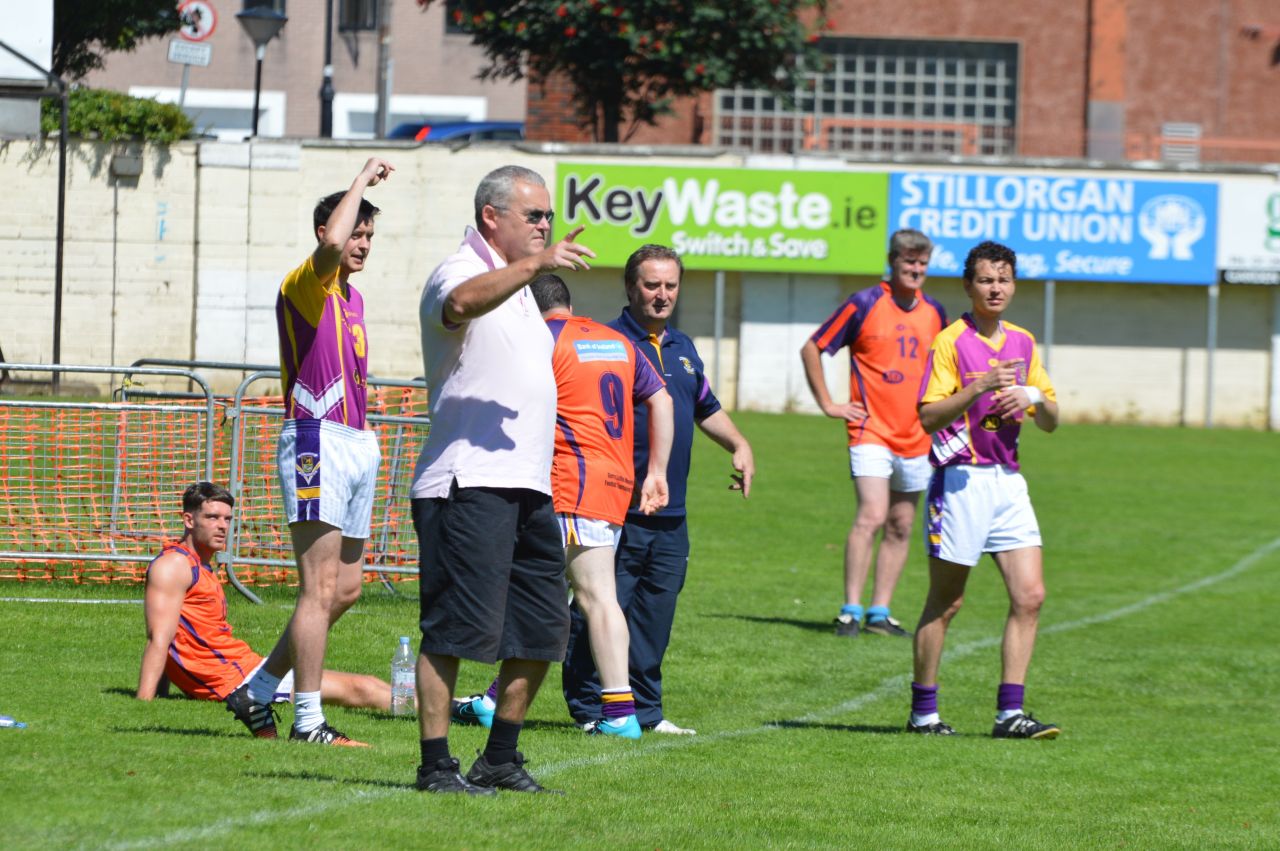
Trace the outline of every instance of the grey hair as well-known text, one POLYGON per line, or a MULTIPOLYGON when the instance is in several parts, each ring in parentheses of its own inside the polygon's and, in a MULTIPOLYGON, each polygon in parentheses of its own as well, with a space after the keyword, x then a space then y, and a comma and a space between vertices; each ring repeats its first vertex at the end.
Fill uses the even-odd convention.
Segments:
POLYGON ((901 229, 894 232, 890 238, 889 251, 888 255, 890 262, 899 255, 909 252, 932 252, 933 245, 929 237, 920 231, 912 229, 901 229))
POLYGON ((483 178, 476 190, 474 201, 474 212, 476 228, 482 228, 482 211, 485 206, 503 207, 510 201, 516 183, 520 182, 541 187, 546 185, 542 176, 533 170, 518 165, 506 165, 493 170, 483 178))

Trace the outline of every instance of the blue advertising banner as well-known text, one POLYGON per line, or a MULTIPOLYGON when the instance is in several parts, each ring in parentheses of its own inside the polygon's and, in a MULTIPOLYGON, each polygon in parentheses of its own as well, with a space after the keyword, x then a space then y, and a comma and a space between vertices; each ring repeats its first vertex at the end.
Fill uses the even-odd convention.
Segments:
POLYGON ((1210 182, 1163 181, 1108 177, 932 172, 896 172, 890 177, 890 229, 917 228, 936 243, 929 271, 936 276, 961 276, 965 255, 974 244, 988 239, 1003 243, 1017 251, 1019 278, 1209 285, 1217 281, 1216 256, 1218 185, 1210 182))

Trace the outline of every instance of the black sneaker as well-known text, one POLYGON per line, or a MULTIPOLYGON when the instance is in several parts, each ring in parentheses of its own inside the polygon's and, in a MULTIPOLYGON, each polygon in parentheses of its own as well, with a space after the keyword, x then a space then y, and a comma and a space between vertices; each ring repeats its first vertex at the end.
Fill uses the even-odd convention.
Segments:
POLYGON ((847 614, 842 614, 834 620, 835 625, 835 635, 840 637, 857 638, 860 631, 860 625, 858 620, 847 614))
POLYGON ((227 696, 224 702, 227 710, 233 713, 236 719, 243 723, 255 737, 270 739, 278 738, 273 705, 256 703, 249 697, 247 685, 242 685, 227 696))
POLYGON ((955 735, 954 729, 939 720, 928 724, 917 725, 912 723, 909 718, 905 730, 909 733, 923 734, 928 735, 941 735, 946 736, 955 735))
POLYGON ((862 630, 867 633, 895 637, 908 638, 912 637, 912 633, 902 628, 898 619, 887 617, 876 621, 868 621, 863 625, 862 630))
POLYGON ((475 786, 462 776, 459 771, 460 763, 456 758, 449 757, 438 761, 432 770, 427 771, 424 766, 419 766, 417 770, 416 788, 421 791, 437 793, 458 793, 487 796, 496 795, 496 788, 475 786))
POLYGON ((995 723, 992 732, 993 738, 1038 739, 1052 739, 1057 737, 1061 731, 1059 727, 1053 724, 1040 722, 1028 713, 1024 712, 995 723))
POLYGON ((524 770, 524 755, 517 751, 512 763, 493 765, 487 762, 483 754, 478 754, 477 758, 465 778, 470 783, 479 787, 493 789, 505 789, 522 792, 558 794, 563 795, 562 791, 545 789, 524 770))
POLYGON ((326 722, 306 733, 299 732, 296 726, 292 727, 289 736, 290 741, 304 742, 347 747, 369 747, 368 744, 351 739, 326 722))

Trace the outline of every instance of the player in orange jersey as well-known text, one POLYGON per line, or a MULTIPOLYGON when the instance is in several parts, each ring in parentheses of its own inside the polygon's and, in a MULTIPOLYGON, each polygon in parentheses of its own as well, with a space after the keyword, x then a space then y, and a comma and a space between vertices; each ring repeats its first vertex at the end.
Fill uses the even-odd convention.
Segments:
MULTIPOLYGON (((145 609, 147 640, 143 653, 136 698, 146 701, 167 693, 170 682, 192 699, 222 700, 252 675, 264 659, 234 635, 227 619, 227 600, 213 564, 214 555, 224 549, 235 500, 225 488, 208 482, 197 482, 187 487, 183 495, 183 538, 168 545, 149 566, 146 574, 145 609)), ((390 706, 391 685, 373 676, 323 670, 321 686, 324 701, 344 706, 387 710, 390 706)), ((290 701, 293 675, 290 671, 281 681, 275 696, 277 703, 290 701)))
POLYGON ((844 550, 845 604, 836 620, 836 635, 856 637, 860 631, 904 637, 910 636, 889 613, 892 596, 906 561, 919 494, 927 488, 931 469, 928 459, 929 441, 914 410, 929 346, 946 323, 945 309, 921 290, 933 246, 927 236, 915 230, 899 230, 889 239, 889 279, 850 296, 802 346, 801 356, 812 395, 825 415, 846 421, 851 467, 858 507, 844 550), (821 354, 832 355, 847 346, 850 359, 850 402, 835 403, 829 395, 821 363, 821 354), (876 535, 882 531, 871 604, 863 621, 862 593, 872 559, 876 535))
POLYGON ((557 275, 545 274, 531 282, 531 291, 555 339, 553 366, 557 389, 557 426, 552 471, 553 502, 562 531, 568 573, 576 604, 586 620, 594 659, 602 684, 602 719, 585 726, 588 733, 638 739, 641 735, 628 673, 629 635, 625 616, 617 601, 614 557, 634 488, 632 405, 647 405, 651 451, 645 479, 638 492, 638 509, 648 516, 668 503, 666 471, 673 435, 673 403, 659 374, 629 340, 610 327, 573 314, 569 289, 557 275))

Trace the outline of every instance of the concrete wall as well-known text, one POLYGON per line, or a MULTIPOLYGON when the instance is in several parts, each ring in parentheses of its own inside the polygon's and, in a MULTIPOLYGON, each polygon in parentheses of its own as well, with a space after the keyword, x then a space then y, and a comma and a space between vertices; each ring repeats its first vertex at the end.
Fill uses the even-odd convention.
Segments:
MULTIPOLYGON (((312 250, 311 209, 320 196, 346 187, 371 152, 385 156, 398 167, 391 181, 368 192, 381 209, 369 268, 354 280, 366 297, 372 373, 405 379, 422 374, 416 303, 430 269, 456 247, 471 216, 474 186, 491 168, 512 161, 538 169, 554 188, 558 149, 521 150, 480 144, 464 149, 386 145, 375 148, 270 141, 250 144, 208 143, 144 149, 141 176, 117 179, 110 168, 113 145, 76 142, 68 162, 62 362, 125 365, 141 357, 275 363, 278 358, 273 308, 279 278, 312 250)), ((1207 289, 1201 287, 1058 283, 1050 367, 1067 420, 1201 424, 1205 418, 1207 289)), ((728 406, 764 410, 814 410, 797 355, 803 341, 849 292, 875 283, 868 277, 726 273, 724 291, 724 336, 715 370, 715 274, 690 272, 679 304, 678 325, 696 340, 718 395, 728 406)), ((0 271, 0 347, 9 361, 51 361, 57 148, 45 142, 0 142, 0 179, 18 201, 0 206, 0 248, 9 260, 0 271)), ((1217 424, 1266 428, 1269 393, 1276 393, 1271 347, 1277 320, 1276 288, 1222 285, 1215 371, 1214 419, 1217 424)), ((624 304, 620 269, 597 269, 569 276, 578 312, 606 321, 624 304)), ((1020 285, 1010 318, 1044 339, 1044 284, 1028 280, 1020 285)), ((927 287, 957 317, 967 303, 958 280, 934 278, 927 287)), ((701 165, 733 165, 733 157, 685 159, 648 149, 629 149, 627 159, 701 165)), ((842 357, 824 359, 832 390, 847 392, 847 364, 842 357)), ((240 377, 218 378, 218 389, 229 392, 240 377)), ((572 151, 573 159, 608 155, 572 151)))

